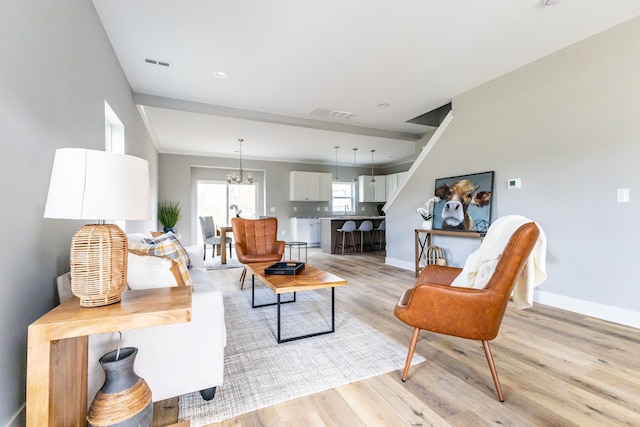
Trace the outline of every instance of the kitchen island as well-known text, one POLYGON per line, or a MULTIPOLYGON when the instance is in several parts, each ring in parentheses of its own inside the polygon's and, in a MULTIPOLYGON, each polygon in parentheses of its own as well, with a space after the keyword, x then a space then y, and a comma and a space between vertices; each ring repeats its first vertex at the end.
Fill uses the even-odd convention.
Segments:
POLYGON ((366 216, 346 215, 348 216, 325 217, 320 219, 320 230, 321 234, 320 239, 321 243, 320 244, 322 252, 333 254, 336 241, 337 230, 347 221, 352 220, 356 223, 356 227, 359 227, 362 222, 366 220, 372 220, 374 229, 378 227, 379 225, 385 218, 384 216, 366 216))

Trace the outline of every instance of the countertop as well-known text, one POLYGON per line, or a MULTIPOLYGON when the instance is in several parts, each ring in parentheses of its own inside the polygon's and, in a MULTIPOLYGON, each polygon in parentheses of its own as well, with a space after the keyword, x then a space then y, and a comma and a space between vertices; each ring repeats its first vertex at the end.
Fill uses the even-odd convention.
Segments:
POLYGON ((352 215, 348 215, 346 216, 342 216, 324 217, 320 217, 321 220, 354 220, 379 219, 383 219, 386 217, 382 216, 364 216, 352 215))

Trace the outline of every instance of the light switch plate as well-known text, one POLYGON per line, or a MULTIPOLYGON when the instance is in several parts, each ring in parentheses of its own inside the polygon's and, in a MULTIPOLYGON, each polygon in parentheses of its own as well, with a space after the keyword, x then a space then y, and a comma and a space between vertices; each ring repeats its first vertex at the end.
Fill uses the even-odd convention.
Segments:
POLYGON ((622 189, 617 189, 617 202, 620 203, 629 203, 630 201, 630 190, 627 188, 620 188, 622 189))

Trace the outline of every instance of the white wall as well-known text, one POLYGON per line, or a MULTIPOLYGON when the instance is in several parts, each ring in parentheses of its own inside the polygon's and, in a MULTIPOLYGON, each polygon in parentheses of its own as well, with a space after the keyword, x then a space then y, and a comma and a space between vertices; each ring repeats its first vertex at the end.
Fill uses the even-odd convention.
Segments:
MULTIPOLYGON (((25 395, 27 326, 56 305, 55 277, 69 269, 69 246, 73 233, 83 225, 78 221, 42 219, 55 148, 80 147, 104 150, 104 100, 108 101, 125 126, 127 153, 145 158, 150 162, 153 206, 156 200, 158 163, 156 151, 132 100, 129 86, 118 63, 91 2, 87 0, 3 0, 0 15, 0 133, 0 222, 3 226, 0 271, 0 401, 0 425, 23 425, 25 395)), ((150 228, 148 224, 130 222, 127 226, 130 230, 150 228)))
MULTIPOLYGON (((558 296, 557 301, 565 299, 584 306, 596 304, 626 313, 630 324, 640 326, 640 288, 637 284, 635 266, 640 254, 640 174, 638 166, 640 162, 640 18, 636 18, 454 98, 453 111, 455 118, 387 213, 388 263, 413 265, 413 230, 421 223, 414 210, 432 196, 435 178, 495 170, 493 218, 509 214, 522 214, 536 221, 543 227, 548 239, 547 282, 539 288, 547 296, 558 296), (616 204, 617 188, 630 188, 632 203, 616 204), (522 190, 506 190, 507 178, 522 178, 522 190)), ((464 239, 441 239, 433 243, 446 247, 455 264, 462 265, 467 254, 478 245, 464 239)))

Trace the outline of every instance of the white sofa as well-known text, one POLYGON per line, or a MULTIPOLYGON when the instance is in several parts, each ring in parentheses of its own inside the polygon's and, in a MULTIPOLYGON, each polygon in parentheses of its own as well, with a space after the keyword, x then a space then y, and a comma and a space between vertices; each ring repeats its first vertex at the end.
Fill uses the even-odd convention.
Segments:
MULTIPOLYGON (((202 266, 202 249, 187 248, 193 265, 189 271, 194 290, 192 298, 192 321, 187 323, 123 331, 121 347, 135 347, 139 349, 134 367, 137 374, 147 382, 152 392, 152 398, 154 402, 196 391, 200 391, 204 399, 208 400, 214 397, 215 387, 223 384, 224 356, 224 348, 226 344, 226 330, 224 316, 223 294, 211 283, 208 273, 202 266)), ((101 356, 117 348, 120 337, 118 333, 90 335, 88 355, 88 405, 104 382, 104 373, 98 361, 101 356)), ((57 279, 60 302, 71 296, 69 272, 57 279)), ((137 292, 134 290, 126 290, 123 292, 137 292)))

